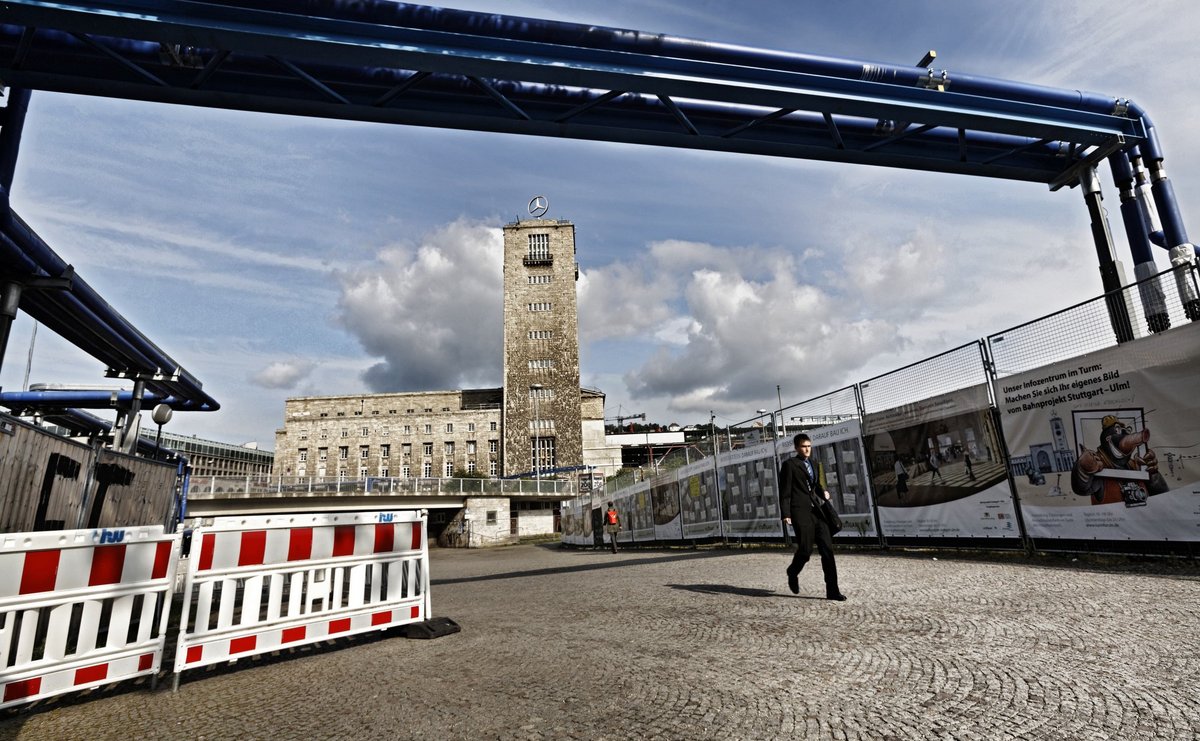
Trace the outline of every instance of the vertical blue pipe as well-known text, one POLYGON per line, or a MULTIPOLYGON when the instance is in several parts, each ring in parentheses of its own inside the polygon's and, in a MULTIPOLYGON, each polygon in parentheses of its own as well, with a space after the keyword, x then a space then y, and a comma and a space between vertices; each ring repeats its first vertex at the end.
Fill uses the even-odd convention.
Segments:
POLYGON ((1129 157, 1124 151, 1108 157, 1114 180, 1120 192, 1122 217, 1133 261, 1138 291, 1149 330, 1154 334, 1170 328, 1170 318, 1166 308, 1165 296, 1157 276, 1159 272, 1154 260, 1147 221, 1137 197, 1135 173, 1129 157))
POLYGON ((6 221, 9 208, 9 199, 23 130, 30 98, 30 91, 26 89, 9 88, 7 104, 3 111, 2 127, 0 127, 0 195, 3 199, 3 208, 6 221))

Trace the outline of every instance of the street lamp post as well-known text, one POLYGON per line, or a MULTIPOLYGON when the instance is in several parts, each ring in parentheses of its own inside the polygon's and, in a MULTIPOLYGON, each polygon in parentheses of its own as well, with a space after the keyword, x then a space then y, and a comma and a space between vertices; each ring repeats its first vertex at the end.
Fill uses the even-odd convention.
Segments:
POLYGON ((533 462, 535 470, 535 478, 538 482, 538 488, 540 493, 540 455, 539 451, 540 435, 540 425, 539 400, 540 392, 544 387, 540 384, 531 384, 530 389, 534 404, 534 421, 535 425, 534 429, 533 448, 533 462))

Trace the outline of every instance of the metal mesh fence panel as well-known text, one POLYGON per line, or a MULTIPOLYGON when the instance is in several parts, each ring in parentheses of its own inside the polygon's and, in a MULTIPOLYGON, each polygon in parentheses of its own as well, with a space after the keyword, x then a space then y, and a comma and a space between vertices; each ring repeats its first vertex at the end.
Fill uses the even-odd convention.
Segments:
POLYGON ((1196 266, 1168 270, 1121 289, 1052 314, 989 336, 987 341, 996 376, 1000 378, 1117 345, 1119 340, 1134 339, 1200 318, 1200 305, 1196 266))
POLYGON ((859 387, 864 411, 868 413, 895 408, 905 404, 913 403, 945 393, 986 383, 988 378, 982 354, 982 342, 976 341, 860 383, 859 387))
POLYGON ((782 426, 785 439, 788 434, 831 424, 858 417, 859 413, 853 385, 784 408, 782 426))

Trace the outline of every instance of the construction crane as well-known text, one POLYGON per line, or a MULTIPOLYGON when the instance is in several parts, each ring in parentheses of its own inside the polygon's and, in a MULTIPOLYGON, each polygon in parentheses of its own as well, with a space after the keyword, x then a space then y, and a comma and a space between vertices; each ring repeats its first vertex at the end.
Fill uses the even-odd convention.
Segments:
POLYGON ((625 421, 639 419, 645 420, 645 413, 638 413, 640 414, 624 415, 619 414, 615 417, 611 418, 605 418, 605 423, 615 421, 619 430, 622 427, 625 421))

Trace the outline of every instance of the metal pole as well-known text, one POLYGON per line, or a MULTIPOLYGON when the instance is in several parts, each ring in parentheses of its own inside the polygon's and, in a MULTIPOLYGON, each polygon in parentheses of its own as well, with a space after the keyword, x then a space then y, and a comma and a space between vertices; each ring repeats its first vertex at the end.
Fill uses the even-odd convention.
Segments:
POLYGON ((1114 256, 1113 243, 1108 220, 1103 207, 1099 181, 1094 167, 1087 167, 1080 172, 1079 180, 1091 220, 1091 228, 1099 263, 1106 303, 1111 323, 1118 343, 1125 342, 1135 338, 1122 291, 1120 268, 1114 256))

